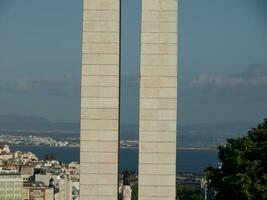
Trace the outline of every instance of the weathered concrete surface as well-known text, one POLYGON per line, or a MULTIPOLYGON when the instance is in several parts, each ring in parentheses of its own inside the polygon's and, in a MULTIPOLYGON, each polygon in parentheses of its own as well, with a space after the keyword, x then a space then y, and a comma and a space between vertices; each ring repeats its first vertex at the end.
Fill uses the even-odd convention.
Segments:
POLYGON ((84 0, 83 21, 82 65, 81 84, 81 149, 80 158, 81 162, 80 175, 80 196, 81 200, 117 200, 118 174, 118 144, 119 90, 119 51, 120 45, 119 41, 120 29, 119 31, 120 23, 120 0, 84 0))
POLYGON ((176 194, 176 124, 177 102, 177 12, 178 6, 177 0, 142 0, 142 22, 141 45, 141 67, 140 100, 139 151, 139 200, 175 200, 176 194))

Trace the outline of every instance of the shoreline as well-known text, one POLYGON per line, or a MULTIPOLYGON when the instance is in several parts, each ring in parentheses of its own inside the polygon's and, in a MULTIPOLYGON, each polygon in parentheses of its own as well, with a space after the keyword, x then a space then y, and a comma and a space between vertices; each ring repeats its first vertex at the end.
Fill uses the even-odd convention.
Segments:
MULTIPOLYGON (((7 144, 10 146, 14 146, 21 147, 19 146, 26 147, 43 147, 60 148, 80 148, 80 146, 58 146, 42 145, 21 145, 11 144, 7 144)), ((175 149, 180 150, 192 150, 201 151, 203 150, 208 151, 213 150, 217 150, 217 148, 213 147, 178 147, 175 149)), ((120 149, 137 149, 139 148, 135 146, 133 147, 129 147, 121 146, 120 149)))

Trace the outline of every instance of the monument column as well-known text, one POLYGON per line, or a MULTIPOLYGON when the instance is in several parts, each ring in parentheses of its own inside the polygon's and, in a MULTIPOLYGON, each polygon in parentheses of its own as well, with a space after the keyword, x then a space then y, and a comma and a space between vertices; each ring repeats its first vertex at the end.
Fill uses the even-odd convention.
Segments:
POLYGON ((118 174, 118 146, 119 114, 119 74, 120 23, 120 0, 84 0, 83 11, 83 29, 82 52, 81 92, 81 131, 80 136, 81 140, 80 159, 80 199, 83 200, 101 200, 117 200, 118 174))
POLYGON ((175 200, 176 196, 176 123, 177 101, 177 8, 178 10, 177 0, 142 0, 142 17, 141 40, 140 100, 139 146, 139 200, 175 200))

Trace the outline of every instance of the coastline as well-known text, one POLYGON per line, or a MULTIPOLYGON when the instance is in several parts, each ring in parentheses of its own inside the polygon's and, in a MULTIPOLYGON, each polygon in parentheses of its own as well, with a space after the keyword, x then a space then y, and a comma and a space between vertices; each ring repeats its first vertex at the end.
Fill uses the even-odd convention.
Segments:
MULTIPOLYGON (((7 144, 9 145, 15 147, 13 146, 20 147, 43 147, 60 148, 80 148, 80 145, 66 146, 58 146, 42 145, 24 145, 18 144, 20 145, 12 144, 7 144)), ((217 147, 178 147, 175 149, 180 150, 189 150, 198 151, 202 151, 217 150, 217 147)), ((120 149, 138 149, 138 146, 126 146, 122 145, 121 144, 120 149)))
MULTIPOLYGON (((208 166, 217 166, 218 162, 217 156, 218 152, 214 147, 214 149, 190 148, 178 148, 176 157, 177 163, 176 168, 178 172, 202 172, 208 166)), ((37 146, 37 145, 33 146, 33 145, 29 146, 9 145, 12 152, 18 151, 31 152, 37 156, 40 160, 45 159, 45 155, 53 154, 59 162, 68 163, 75 161, 80 162, 80 151, 79 147, 51 147, 47 145, 41 145, 37 146)), ((131 170, 138 170, 138 148, 128 147, 124 148, 120 148, 120 171, 127 168, 131 170)))

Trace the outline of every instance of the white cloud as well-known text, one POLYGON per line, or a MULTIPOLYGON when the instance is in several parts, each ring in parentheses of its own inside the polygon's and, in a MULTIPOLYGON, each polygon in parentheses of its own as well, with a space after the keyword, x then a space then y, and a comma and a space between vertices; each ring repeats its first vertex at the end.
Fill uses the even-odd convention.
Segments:
POLYGON ((246 70, 239 74, 227 76, 223 75, 213 75, 207 74, 201 75, 193 79, 190 83, 190 87, 194 89, 209 91, 227 92, 231 92, 231 93, 235 92, 242 93, 252 92, 254 93, 258 91, 262 91, 263 88, 267 89, 267 64, 262 64, 260 65, 253 65, 246 69, 246 70))
POLYGON ((80 80, 74 78, 70 76, 64 76, 60 77, 27 77, 19 78, 8 84, 4 86, 2 86, 0 91, 5 92, 26 93, 38 93, 68 96, 78 96, 80 92, 80 80))

